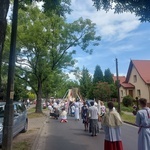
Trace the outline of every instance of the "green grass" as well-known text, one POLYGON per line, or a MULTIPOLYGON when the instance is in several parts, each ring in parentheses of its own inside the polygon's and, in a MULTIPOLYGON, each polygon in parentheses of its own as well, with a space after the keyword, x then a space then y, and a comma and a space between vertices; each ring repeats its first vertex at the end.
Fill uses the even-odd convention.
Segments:
POLYGON ((32 147, 31 146, 28 141, 23 141, 21 142, 16 143, 13 145, 13 149, 16 150, 28 150, 32 147))
POLYGON ((137 118, 133 115, 122 113, 121 112, 121 117, 123 121, 128 122, 134 124, 135 124, 135 119, 137 118))
POLYGON ((29 112, 27 113, 31 113, 35 112, 35 107, 31 108, 30 107, 27 111, 29 112))
POLYGON ((28 118, 36 118, 45 116, 45 114, 43 113, 38 113, 32 112, 34 113, 29 113, 28 116, 28 118))

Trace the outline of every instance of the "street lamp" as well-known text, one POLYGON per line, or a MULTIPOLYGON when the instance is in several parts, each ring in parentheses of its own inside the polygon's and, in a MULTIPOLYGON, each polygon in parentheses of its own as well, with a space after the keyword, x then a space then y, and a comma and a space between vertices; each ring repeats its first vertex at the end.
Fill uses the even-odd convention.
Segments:
POLYGON ((8 73, 7 90, 6 101, 4 117, 3 132, 2 146, 2 150, 12 150, 12 135, 13 127, 14 109, 13 103, 14 97, 14 79, 15 67, 16 49, 16 45, 17 29, 18 11, 18 0, 14 0, 13 12, 12 25, 11 39, 10 48, 9 64, 8 73))

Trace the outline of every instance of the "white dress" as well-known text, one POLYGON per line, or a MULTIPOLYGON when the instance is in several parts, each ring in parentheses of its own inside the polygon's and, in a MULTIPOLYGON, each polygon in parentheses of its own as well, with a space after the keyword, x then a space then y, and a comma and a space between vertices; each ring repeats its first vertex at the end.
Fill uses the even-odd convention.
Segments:
POLYGON ((78 120, 80 119, 79 114, 79 109, 80 105, 79 107, 79 102, 75 102, 75 119, 78 120))

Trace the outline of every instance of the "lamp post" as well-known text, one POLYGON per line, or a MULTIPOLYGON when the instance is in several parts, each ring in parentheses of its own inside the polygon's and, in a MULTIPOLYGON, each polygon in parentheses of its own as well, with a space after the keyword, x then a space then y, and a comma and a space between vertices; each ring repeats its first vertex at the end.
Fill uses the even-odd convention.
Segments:
POLYGON ((4 117, 3 132, 2 146, 2 150, 12 150, 12 135, 13 127, 14 109, 13 103, 14 95, 14 79, 15 67, 16 49, 16 45, 17 29, 18 11, 18 0, 14 0, 13 12, 12 25, 11 38, 10 49, 9 64, 8 73, 7 90, 6 100, 5 111, 4 117))

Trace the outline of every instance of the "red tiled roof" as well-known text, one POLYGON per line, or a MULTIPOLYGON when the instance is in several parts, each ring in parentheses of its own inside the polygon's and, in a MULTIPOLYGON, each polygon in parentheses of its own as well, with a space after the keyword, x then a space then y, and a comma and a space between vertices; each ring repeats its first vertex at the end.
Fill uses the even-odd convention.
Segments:
MULTIPOLYGON (((120 84, 124 82, 126 80, 125 76, 118 76, 118 78, 120 82, 120 84)), ((113 76, 114 83, 116 80, 117 82, 117 77, 115 76, 113 76)))
POLYGON ((132 60, 132 62, 136 69, 139 74, 144 81, 145 83, 150 84, 150 60, 132 60))
POLYGON ((121 82, 121 86, 123 86, 125 88, 135 88, 135 86, 129 83, 124 83, 126 82, 122 83, 121 82))

